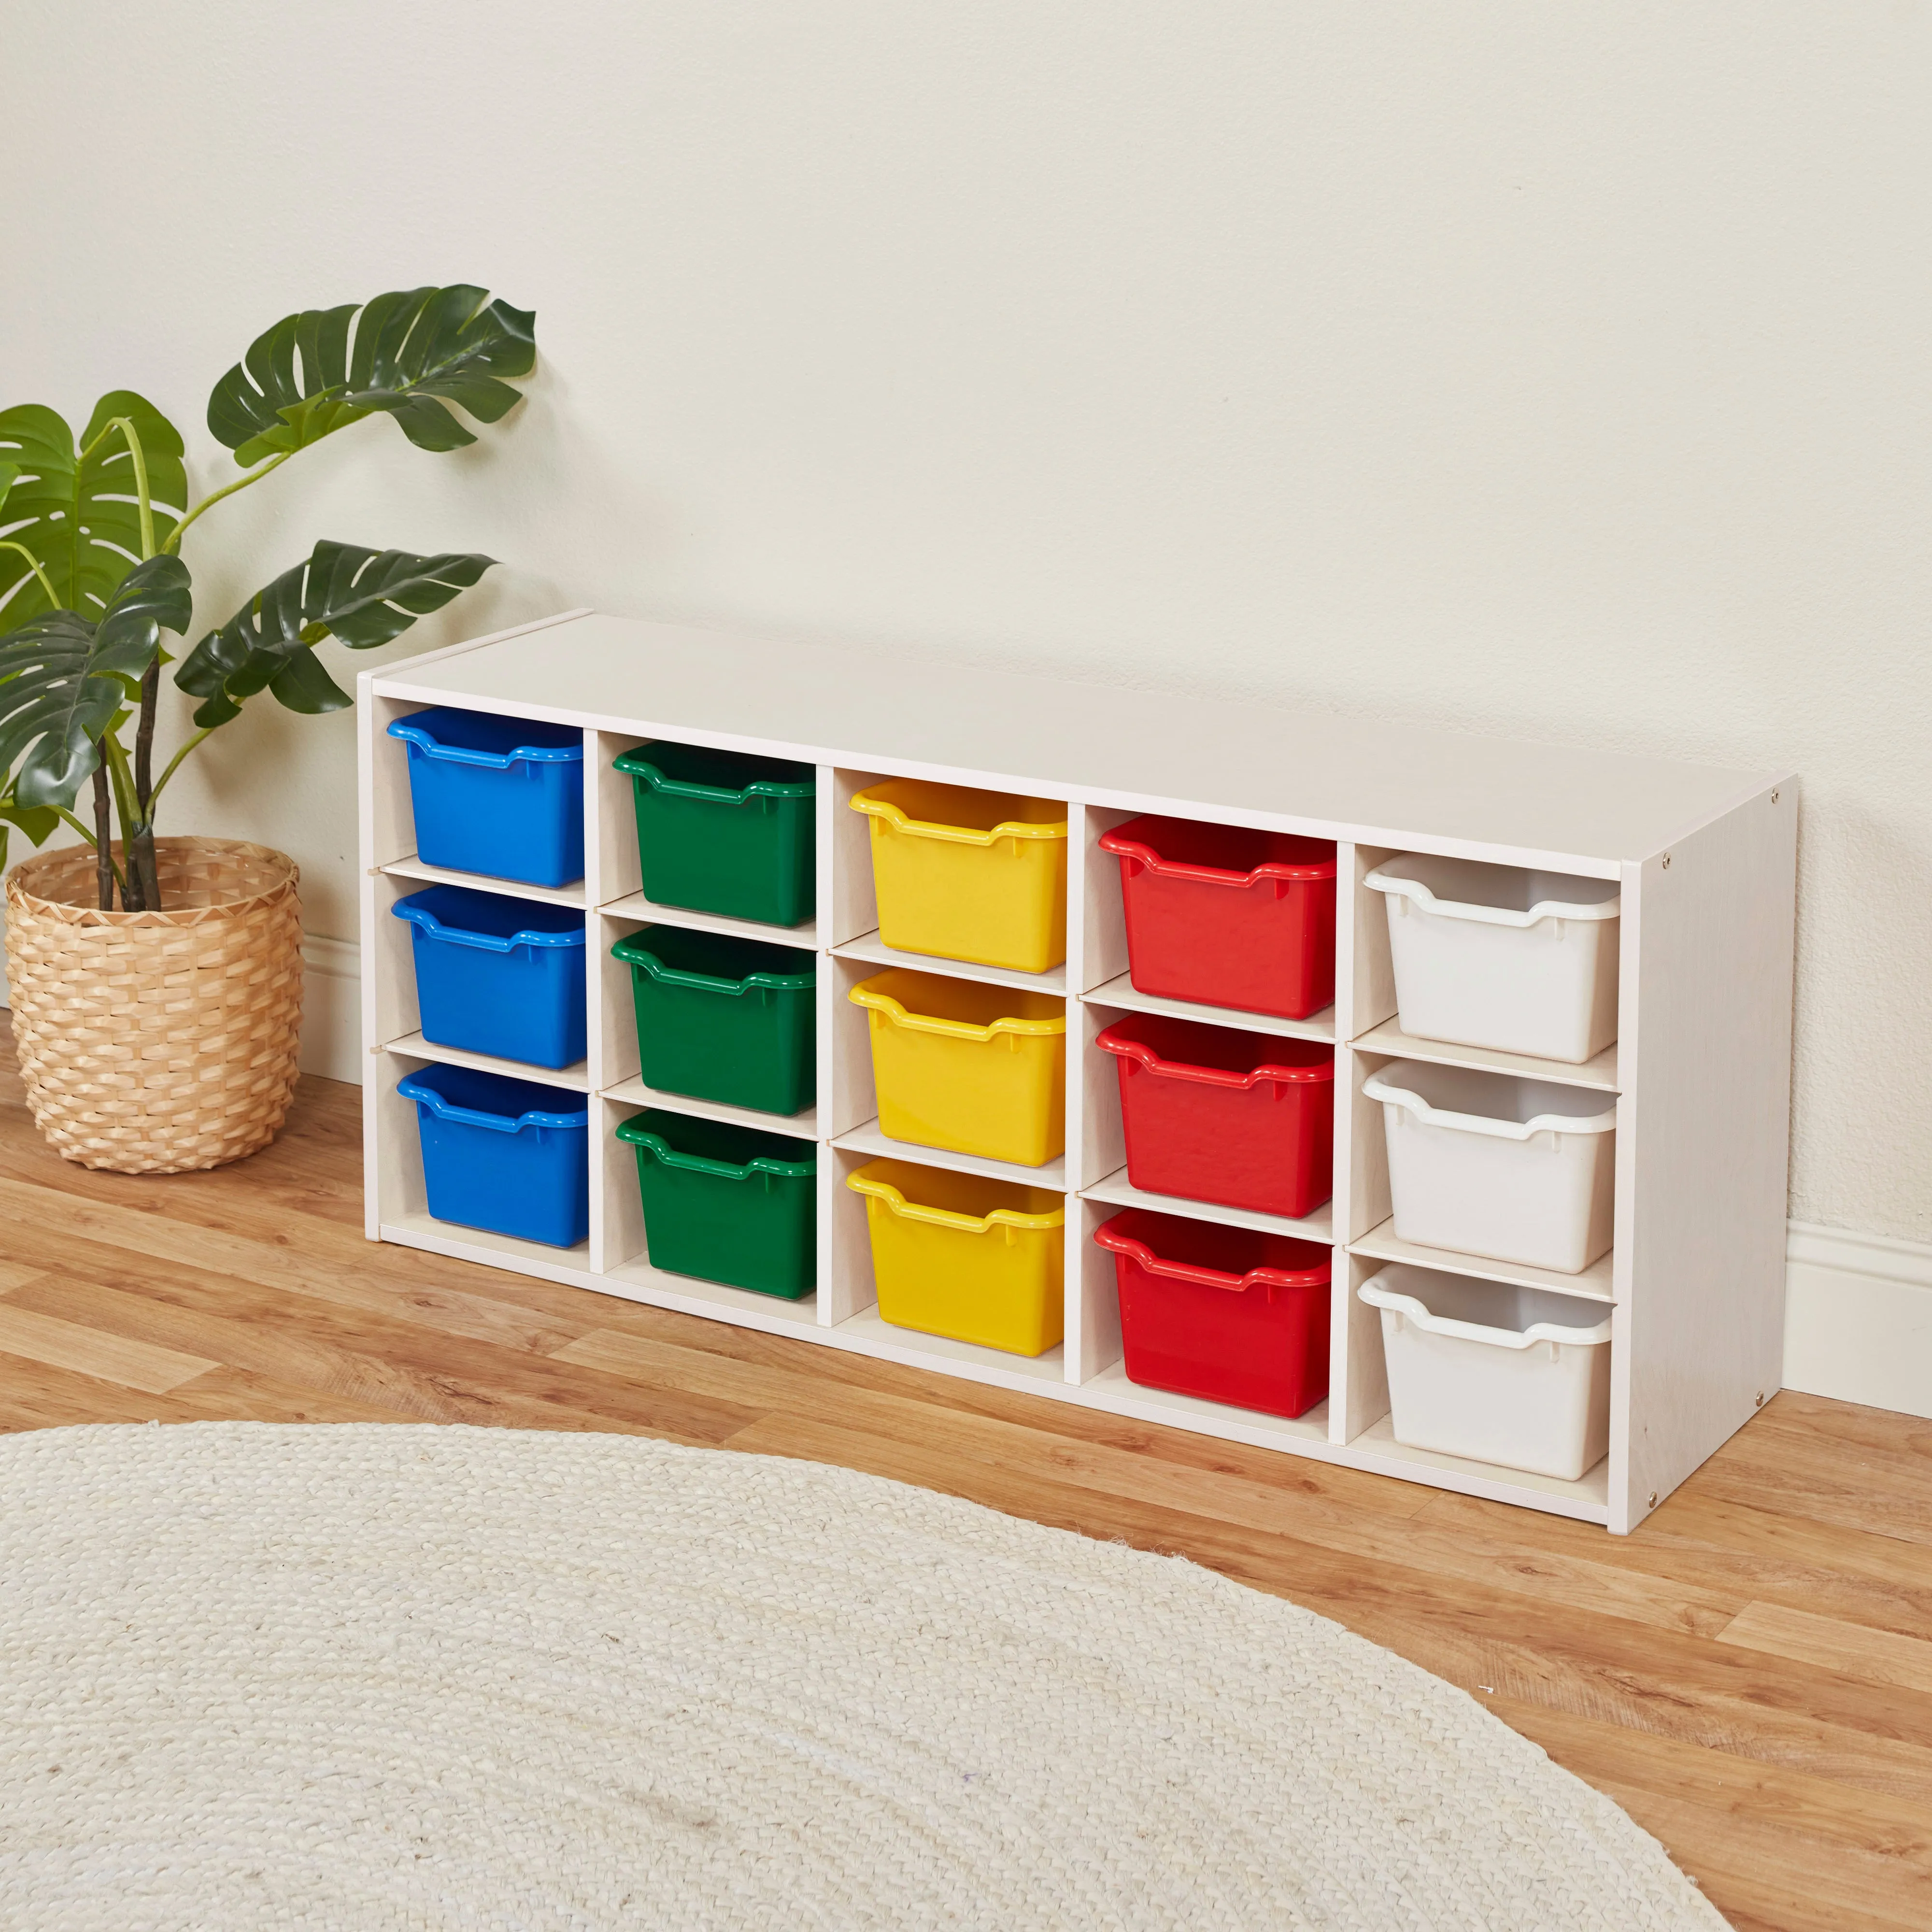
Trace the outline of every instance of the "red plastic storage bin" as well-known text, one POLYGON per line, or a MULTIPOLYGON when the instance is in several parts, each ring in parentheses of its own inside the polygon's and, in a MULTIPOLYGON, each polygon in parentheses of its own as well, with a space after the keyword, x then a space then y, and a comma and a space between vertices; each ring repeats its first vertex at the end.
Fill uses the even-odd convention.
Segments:
POLYGON ((1126 1376, 1131 1382, 1286 1417, 1300 1417, 1324 1400, 1328 1390, 1330 1251, 1323 1244, 1130 1208, 1096 1228, 1094 1240, 1114 1253, 1126 1376))
POLYGON ((1301 1019, 1328 1005, 1334 997, 1336 853, 1331 841, 1150 815, 1136 818, 1102 835, 1100 848, 1120 858, 1132 984, 1146 994, 1301 1019))
POLYGON ((1299 1219, 1329 1198, 1332 1192, 1334 1049, 1325 1045, 1152 1015, 1132 1015, 1102 1030, 1096 1043, 1116 1058, 1130 1184, 1147 1191, 1299 1219))

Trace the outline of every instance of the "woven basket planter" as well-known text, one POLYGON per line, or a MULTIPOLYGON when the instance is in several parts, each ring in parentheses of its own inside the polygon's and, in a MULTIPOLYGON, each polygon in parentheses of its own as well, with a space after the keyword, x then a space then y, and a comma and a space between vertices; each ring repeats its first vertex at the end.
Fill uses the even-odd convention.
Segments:
POLYGON ((90 848, 66 849, 23 861, 7 878, 7 958, 15 1040, 29 1106, 43 1136, 63 1156, 88 1167, 125 1172, 171 1173, 211 1168, 255 1153, 272 1139, 286 1116, 296 1080, 302 987, 298 868, 290 859, 262 845, 184 836, 155 842, 164 911, 104 913, 97 909, 94 854, 90 848))

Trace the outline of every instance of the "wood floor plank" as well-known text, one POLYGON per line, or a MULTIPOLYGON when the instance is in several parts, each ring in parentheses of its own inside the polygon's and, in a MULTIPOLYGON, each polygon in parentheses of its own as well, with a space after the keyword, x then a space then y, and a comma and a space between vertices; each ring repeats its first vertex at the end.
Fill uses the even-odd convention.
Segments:
POLYGON ((397 1316, 448 1334, 546 1354, 584 1331, 580 1325, 532 1318, 514 1304, 470 1292, 424 1286, 399 1257, 407 1251, 364 1241, 358 1229, 307 1243, 279 1220, 274 1238, 206 1228, 103 1201, 59 1203, 51 1190, 0 1180, 0 1214, 10 1211, 21 1228, 15 1252, 40 1261, 46 1271, 56 1271, 77 1239, 137 1258, 143 1268, 169 1263, 192 1273, 212 1273, 377 1315, 397 1316))
POLYGON ((152 1390, 0 1347, 0 1431, 93 1423, 431 1421, 622 1431, 832 1462, 934 1488, 1076 1532, 1184 1557, 1332 1618, 1466 1689, 1654 1831, 1740 1932, 1918 1932, 1932 1919, 1932 1424, 1783 1393, 1631 1536, 926 1372, 362 1238, 359 1095, 305 1078, 284 1133, 261 1156, 206 1174, 164 1178, 95 1174, 58 1160, 39 1141, 0 1048, 0 1322, 26 1317, 39 1348, 170 1387, 152 1390))
MULTIPOLYGON (((1910 1900, 1918 1924, 1932 1924, 1932 1808, 1744 1757, 1598 1721, 1549 1706, 1499 1697, 1484 1701, 1513 1727, 1541 1745, 1556 1762, 1598 1784, 1615 1781, 1620 1799, 1646 1827, 1666 1837, 1672 1808, 1683 1802, 1750 1823, 1786 1844, 1783 1859, 1810 1874, 1822 1874, 1838 1852, 1850 1852, 1870 1862, 1884 1880, 1886 1910, 1910 1900)), ((1713 1826, 1708 1837, 1724 1839, 1722 1826, 1713 1826)))
POLYGON ((1861 1682, 1932 1694, 1932 1642, 1773 1604, 1751 1602, 1718 1634, 1718 1641, 1790 1659, 1857 1678, 1861 1682))
POLYGON ((0 1178, 51 1186, 76 1202, 110 1203, 176 1221, 220 1227, 231 1211, 258 1220, 277 1214, 289 1222, 313 1222, 360 1232, 362 1218, 359 1171, 329 1158, 327 1148, 286 1132, 252 1160, 244 1183, 234 1167, 164 1176, 124 1176, 62 1162, 56 1174, 45 1166, 46 1149, 14 1137, 0 1136, 0 1178))
MULTIPOLYGON (((218 1275, 258 1288, 294 1294, 356 1313, 398 1320, 444 1334, 503 1346, 532 1354, 548 1354, 584 1331, 594 1311, 582 1310, 577 1324, 538 1316, 515 1303, 468 1288, 445 1287, 417 1280, 411 1270, 386 1259, 406 1251, 364 1244, 364 1252, 386 1258, 374 1267, 320 1266, 251 1242, 232 1244, 221 1252, 199 1264, 140 1250, 128 1243, 124 1227, 109 1240, 89 1239, 87 1232, 42 1233, 23 1238, 21 1246, 50 1263, 43 1273, 57 1276, 62 1264, 76 1253, 86 1253, 100 1265, 148 1279, 191 1280, 218 1275)), ((90 1222, 76 1226, 99 1233, 90 1222)))
POLYGON ((325 1393, 303 1385, 224 1365, 170 1392, 170 1401, 199 1420, 285 1424, 378 1422, 398 1424, 419 1424, 420 1417, 347 1395, 325 1393))
POLYGON ((1870 1444, 1853 1454, 1820 1437, 1815 1430, 1784 1427, 1774 1406, 1753 1426, 1739 1432, 1700 1471, 1702 1493, 1755 1507, 1775 1487, 1780 1513, 1922 1545, 1932 1544, 1932 1489, 1922 1458, 1909 1451, 1870 1444))
POLYGON ((112 1286, 92 1279, 95 1263, 80 1259, 67 1278, 17 1289, 0 1305, 38 1300, 110 1333, 181 1350, 197 1349, 212 1367, 218 1362, 398 1411, 418 1420, 578 1430, 628 1427, 700 1444, 721 1441, 756 1416, 754 1408, 642 1388, 616 1378, 569 1372, 546 1358, 445 1336, 427 1336, 405 1324, 364 1316, 351 1322, 324 1305, 217 1277, 203 1283, 143 1279, 130 1272, 112 1286))
POLYGON ((0 1358, 0 1432, 105 1424, 144 1424, 151 1421, 182 1422, 203 1419, 191 1400, 173 1394, 154 1395, 79 1372, 22 1358, 0 1358))
POLYGON ((1928 1482, 1932 1482, 1932 1419, 1852 1404, 1792 1390, 1781 1391, 1765 1411, 1776 1426, 1776 1432, 1803 1431, 1831 1445, 1874 1449, 1888 1455, 1917 1458, 1928 1482))
POLYGON ((0 1298, 0 1353, 82 1372, 152 1394, 163 1394, 220 1365, 218 1358, 196 1356, 151 1342, 139 1340, 38 1310, 23 1299, 34 1286, 32 1278, 14 1291, 23 1298, 19 1300, 0 1298))
POLYGON ((1453 1537, 1481 1538, 1504 1562, 1564 1555, 1695 1587, 1736 1608, 1758 1598, 1904 1634, 1932 1638, 1932 1564, 1918 1546, 1700 1498, 1693 1504, 1681 1490, 1645 1523, 1641 1535, 1608 1538, 1594 1526, 1539 1516, 1453 1493, 1438 1492, 1416 1520, 1419 1527, 1453 1537))

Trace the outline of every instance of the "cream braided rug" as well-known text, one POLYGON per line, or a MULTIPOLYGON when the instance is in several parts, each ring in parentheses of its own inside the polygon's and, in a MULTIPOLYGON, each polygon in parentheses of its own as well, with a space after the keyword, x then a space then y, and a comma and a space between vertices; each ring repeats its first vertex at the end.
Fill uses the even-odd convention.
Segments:
POLYGON ((1649 1836, 1460 1692, 1324 1619, 1190 1565, 1010 1520, 976 1506, 839 1469, 617 1438, 440 1427, 230 1424, 61 1429, 0 1439, 0 1925, 39 1932, 261 1932, 261 1928, 1335 1928, 1355 1932, 1710 1932, 1723 1924, 1649 1836))

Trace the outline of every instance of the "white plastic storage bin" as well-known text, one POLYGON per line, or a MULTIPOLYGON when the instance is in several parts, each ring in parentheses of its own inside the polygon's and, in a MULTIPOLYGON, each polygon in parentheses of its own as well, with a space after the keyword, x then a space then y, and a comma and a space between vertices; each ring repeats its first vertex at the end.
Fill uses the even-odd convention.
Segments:
POLYGON ((1614 1099, 1600 1091, 1438 1064, 1398 1060, 1388 1064, 1364 1082, 1364 1094, 1383 1103, 1395 1233, 1403 1241, 1562 1272, 1578 1274, 1610 1248, 1612 1236, 1616 1111, 1614 1099))
POLYGON ((1394 1437, 1402 1445, 1574 1481, 1604 1456, 1609 1446, 1611 1318, 1607 1308, 1592 1322, 1593 1305, 1556 1292, 1450 1275, 1405 1264, 1385 1268, 1360 1288, 1360 1299, 1380 1310, 1394 1437))
POLYGON ((1368 874, 1364 884, 1384 895, 1401 1028, 1414 1036, 1581 1064, 1616 1039, 1620 901, 1617 882, 1438 856, 1401 855, 1368 874))

